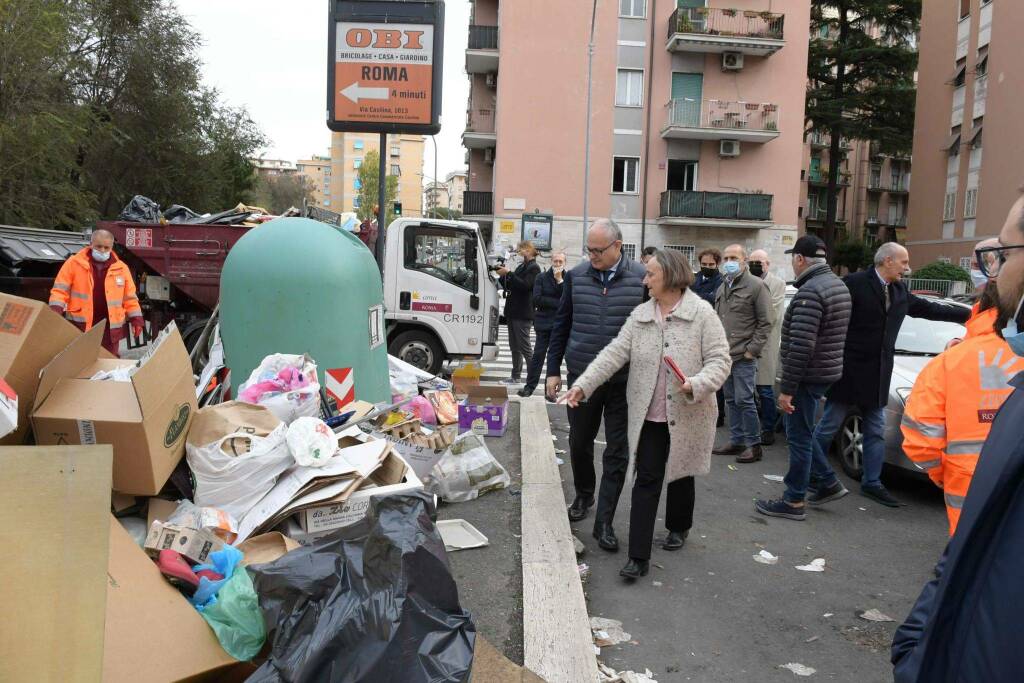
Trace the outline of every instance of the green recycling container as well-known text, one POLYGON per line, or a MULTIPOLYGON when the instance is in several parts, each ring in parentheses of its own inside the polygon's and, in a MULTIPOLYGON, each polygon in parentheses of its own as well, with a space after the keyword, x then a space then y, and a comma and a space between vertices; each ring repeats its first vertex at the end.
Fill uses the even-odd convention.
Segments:
MULTIPOLYGON (((325 370, 351 369, 356 399, 377 403, 390 399, 390 391, 381 276, 372 254, 355 235, 339 228, 307 218, 278 218, 251 230, 231 248, 221 273, 220 322, 225 355, 235 391, 266 356, 276 353, 309 355, 317 364, 320 385, 331 389, 331 381, 325 385, 325 370)), ((339 372, 341 388, 346 388, 345 372, 339 372)))

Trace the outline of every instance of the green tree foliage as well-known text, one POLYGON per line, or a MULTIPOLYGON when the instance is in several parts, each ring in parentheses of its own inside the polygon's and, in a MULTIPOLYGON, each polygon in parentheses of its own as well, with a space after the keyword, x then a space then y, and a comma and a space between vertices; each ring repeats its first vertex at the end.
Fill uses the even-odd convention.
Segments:
POLYGON ((968 272, 958 266, 940 261, 934 261, 923 266, 919 269, 915 270, 912 277, 916 279, 944 280, 959 281, 970 283, 970 276, 968 272))
POLYGON ((200 81, 199 38, 169 0, 0 0, 0 222, 44 227, 78 227, 97 218, 114 217, 134 194, 145 194, 164 206, 178 202, 200 211, 218 211, 251 200, 256 179, 249 159, 266 141, 246 113, 227 107, 200 81))
POLYGON ((858 240, 844 240, 837 244, 834 252, 833 265, 846 268, 851 273, 869 267, 873 261, 873 250, 868 244, 858 240))
POLYGON ((301 209, 305 203, 313 198, 313 188, 306 176, 295 173, 274 175, 262 175, 258 178, 255 196, 255 204, 276 214, 280 215, 292 207, 301 209))
MULTIPOLYGON (((883 153, 909 152, 912 146, 916 89, 913 77, 917 67, 916 35, 920 24, 921 0, 812 0, 807 94, 805 114, 808 132, 822 132, 831 135, 830 160, 841 159, 841 138, 877 141, 883 153)), ((826 221, 822 237, 831 250, 836 241, 836 218, 840 164, 832 162, 829 166, 826 221)))
MULTIPOLYGON (((358 175, 361 185, 359 190, 360 206, 356 213, 360 219, 374 218, 373 207, 377 205, 379 200, 379 154, 375 150, 369 152, 365 155, 358 175)), ((384 225, 389 225, 395 219, 394 204, 397 194, 398 176, 387 175, 385 188, 386 204, 386 209, 384 225)), ((403 213, 408 213, 409 209, 403 207, 403 213)))

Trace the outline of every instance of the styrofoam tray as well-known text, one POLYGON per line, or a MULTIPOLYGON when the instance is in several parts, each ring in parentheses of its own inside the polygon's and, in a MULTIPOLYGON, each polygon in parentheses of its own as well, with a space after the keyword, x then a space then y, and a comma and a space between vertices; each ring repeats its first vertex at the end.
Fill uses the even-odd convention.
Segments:
POLYGON ((446 550, 450 552, 487 546, 489 542, 486 536, 465 520, 460 519, 452 520, 438 520, 436 526, 445 544, 446 550))

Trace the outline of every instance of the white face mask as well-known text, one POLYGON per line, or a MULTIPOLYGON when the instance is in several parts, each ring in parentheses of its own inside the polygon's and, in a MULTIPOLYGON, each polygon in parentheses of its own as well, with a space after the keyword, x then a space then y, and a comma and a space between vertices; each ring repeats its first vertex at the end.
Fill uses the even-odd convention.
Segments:
POLYGON ((93 248, 91 251, 92 258, 99 262, 103 262, 107 261, 110 257, 110 251, 103 252, 93 248))
POLYGON ((973 286, 977 289, 988 283, 988 279, 980 270, 976 269, 971 269, 970 274, 973 286))

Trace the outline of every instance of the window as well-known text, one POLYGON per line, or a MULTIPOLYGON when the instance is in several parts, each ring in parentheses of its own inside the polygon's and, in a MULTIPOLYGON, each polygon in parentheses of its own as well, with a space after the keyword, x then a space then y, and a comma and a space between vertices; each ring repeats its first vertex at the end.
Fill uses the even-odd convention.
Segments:
POLYGON ((634 243, 625 243, 625 241, 622 245, 622 253, 632 260, 636 260, 637 245, 634 243))
POLYGON ((359 209, 361 206, 361 197, 357 196, 353 198, 353 204, 354 208, 359 209))
POLYGON ((477 292, 477 237, 474 232, 463 230, 417 224, 406 227, 403 244, 405 268, 441 280, 472 292, 477 292))
POLYGON ((620 0, 620 10, 619 15, 620 17, 643 18, 645 17, 645 10, 646 0, 620 0))
POLYGON ((362 185, 361 181, 357 176, 354 180, 354 189, 358 191, 359 190, 361 189, 362 185))
POLYGON ((695 245, 664 245, 664 250, 671 250, 680 252, 692 266, 695 261, 696 255, 695 245))
POLYGON ((353 149, 356 150, 363 150, 364 148, 364 144, 362 140, 355 140, 353 144, 353 149))
POLYGON ((943 218, 944 221, 949 221, 954 220, 955 216, 956 192, 950 192, 945 195, 943 218))
POLYGON ((670 190, 695 191, 697 184, 697 162, 672 159, 668 159, 667 185, 665 189, 670 190))
POLYGON ((950 264, 951 263, 951 259, 947 257, 939 257, 938 261, 946 264, 950 264))
POLYGON ((392 164, 390 167, 390 174, 394 176, 400 176, 401 172, 400 165, 396 164, 392 164))
POLYGON ((978 188, 972 188, 967 190, 965 195, 964 218, 976 218, 978 188))
POLYGON ((637 194, 639 158, 629 157, 614 157, 613 164, 613 183, 612 192, 618 193, 637 194))
POLYGON ((877 222, 879 213, 879 200, 877 196, 870 196, 868 200, 867 212, 869 221, 877 222))
POLYGON ((324 206, 330 206, 331 202, 328 198, 327 200, 324 201, 324 206))
POLYGON ((623 69, 618 69, 617 76, 616 101, 616 106, 642 107, 643 74, 643 70, 623 69))
POLYGON ((362 164, 362 158, 357 158, 353 160, 353 165, 355 169, 357 169, 361 168, 362 164))
POLYGON ((395 157, 400 156, 400 147, 398 146, 393 146, 390 148, 390 152, 391 156, 395 157))
POLYGON ((329 167, 324 169, 324 175, 330 176, 331 174, 331 167, 330 169, 329 167))
POLYGON ((960 0, 960 14, 959 12, 960 19, 967 17, 970 13, 971 0, 960 0))
POLYGON ((973 261, 972 257, 960 257, 959 264, 960 268, 965 270, 970 271, 972 267, 972 261, 973 261))

